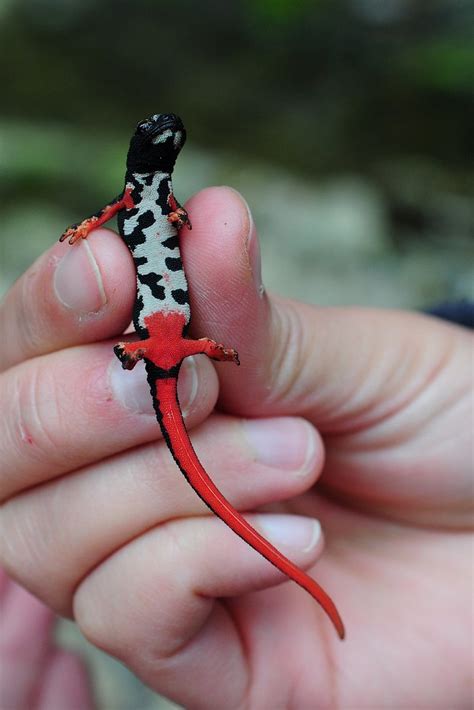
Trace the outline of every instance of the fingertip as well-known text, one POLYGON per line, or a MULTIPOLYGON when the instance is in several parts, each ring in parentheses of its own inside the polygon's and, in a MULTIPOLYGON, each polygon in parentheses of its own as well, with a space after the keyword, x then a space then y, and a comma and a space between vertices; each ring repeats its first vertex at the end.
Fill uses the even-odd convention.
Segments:
POLYGON ((287 547, 294 555, 298 554, 302 556, 301 562, 307 564, 316 560, 322 553, 324 545, 324 540, 321 526, 318 520, 304 516, 272 514, 259 514, 255 519, 256 524, 262 531, 265 537, 277 547, 287 547))
POLYGON ((192 285, 199 284, 199 292, 194 288, 194 307, 199 317, 217 306, 225 312, 227 304, 229 309, 248 296, 247 292, 259 278, 259 249, 255 228, 250 210, 244 198, 235 189, 228 187, 211 187, 203 190, 193 196, 187 204, 187 208, 191 215, 193 226, 193 237, 182 238, 183 255, 192 285), (254 276, 254 265, 257 266, 258 276, 254 276))
POLYGON ((58 244, 52 249, 49 258, 50 272, 39 270, 37 289, 42 287, 42 282, 48 281, 43 289, 46 295, 43 307, 46 329, 50 322, 57 325, 57 337, 62 340, 56 344, 55 348, 96 341, 121 333, 130 322, 135 296, 135 270, 129 251, 121 238, 110 229, 100 228, 92 232, 86 240, 80 240, 74 245, 58 244))
MULTIPOLYGON (((102 290, 102 302, 101 309, 107 321, 107 326, 110 333, 121 332, 130 321, 136 290, 135 268, 128 249, 122 239, 113 231, 106 229, 98 229, 93 231, 87 240, 83 240, 77 245, 70 248, 70 252, 81 248, 87 250, 92 269, 102 290)), ((80 281, 80 273, 76 276, 80 281)), ((93 312, 89 315, 94 316, 93 312)))
MULTIPOLYGON (((264 341, 268 323, 268 302, 264 295, 260 273, 260 251, 257 233, 249 208, 244 198, 231 187, 210 187, 194 195, 187 205, 193 224, 193 237, 183 236, 181 240, 183 259, 189 279, 192 311, 193 315, 192 330, 196 337, 211 337, 238 351, 242 367, 238 370, 217 364, 218 373, 224 368, 226 382, 234 383, 237 388, 242 386, 243 377, 252 379, 252 373, 256 360, 261 357, 260 346, 264 341)), ((223 398, 220 405, 227 406, 223 398)))
POLYGON ((126 246, 117 234, 105 229, 99 229, 92 232, 88 239, 72 246, 57 242, 44 254, 20 277, 7 294, 0 307, 0 331, 9 333, 3 346, 1 369, 5 369, 24 360, 75 345, 93 342, 122 333, 130 321, 135 294, 135 279, 133 262, 126 246))
POLYGON ((252 219, 248 206, 243 196, 236 190, 229 186, 212 186, 203 189, 196 193, 187 201, 186 206, 187 211, 192 213, 193 217, 192 223, 193 227, 193 231, 209 224, 209 219, 213 215, 218 216, 220 222, 220 215, 227 215, 226 226, 232 227, 236 224, 242 227, 242 232, 247 235, 251 229, 252 219))
MULTIPOLYGON (((178 396, 183 416, 187 424, 191 428, 207 417, 214 407, 218 396, 218 382, 216 372, 210 361, 202 355, 196 355, 185 359, 180 370, 178 382, 178 396)), ((111 358, 108 370, 108 381, 115 400, 129 413, 150 415, 155 420, 155 412, 146 373, 143 363, 139 363, 131 370, 124 370, 117 358, 111 358)))
POLYGON ((306 420, 301 417, 271 417, 269 418, 247 418, 241 420, 241 426, 248 446, 256 461, 264 465, 294 473, 294 478, 306 481, 315 481, 322 471, 324 458, 324 446, 318 431, 306 420))

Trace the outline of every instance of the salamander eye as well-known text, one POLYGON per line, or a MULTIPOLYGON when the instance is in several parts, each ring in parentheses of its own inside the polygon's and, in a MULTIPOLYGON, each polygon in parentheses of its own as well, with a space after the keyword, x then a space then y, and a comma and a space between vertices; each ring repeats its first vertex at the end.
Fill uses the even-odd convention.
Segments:
POLYGON ((149 129, 151 125, 150 121, 148 120, 143 120, 138 123, 136 127, 136 132, 141 134, 146 133, 149 129))

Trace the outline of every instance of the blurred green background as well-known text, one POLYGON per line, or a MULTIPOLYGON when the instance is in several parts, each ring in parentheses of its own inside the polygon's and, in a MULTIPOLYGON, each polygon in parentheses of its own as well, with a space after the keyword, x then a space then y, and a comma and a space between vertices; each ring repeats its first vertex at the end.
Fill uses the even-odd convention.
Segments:
POLYGON ((190 141, 178 164, 175 187, 181 200, 208 184, 227 183, 241 190, 253 209, 263 242, 266 286, 317 303, 358 303, 385 306, 422 307, 438 300, 469 296, 472 282, 473 164, 474 1, 470 0, 200 0, 136 0, 0 0, 0 38, 4 60, 0 66, 3 99, 0 118, 1 256, 0 288, 4 289, 69 224, 96 210, 121 189, 124 156, 132 128, 138 120, 153 112, 172 111, 183 115, 190 141))
MULTIPOLYGON (((377 306, 418 308, 443 300, 473 297, 473 235, 474 3, 469 0, 149 0, 0 0, 0 22, 2 103, 0 116, 1 248, 0 292, 71 224, 99 208, 122 188, 125 151, 135 122, 153 112, 180 113, 188 130, 188 143, 176 169, 175 188, 180 201, 209 184, 228 183, 242 192, 253 210, 262 239, 264 279, 270 289, 320 304, 356 303, 377 306)), ((116 665, 95 651, 92 656, 101 709, 155 708, 159 701, 116 665)), ((59 631, 73 644, 80 643, 66 624, 59 631)))

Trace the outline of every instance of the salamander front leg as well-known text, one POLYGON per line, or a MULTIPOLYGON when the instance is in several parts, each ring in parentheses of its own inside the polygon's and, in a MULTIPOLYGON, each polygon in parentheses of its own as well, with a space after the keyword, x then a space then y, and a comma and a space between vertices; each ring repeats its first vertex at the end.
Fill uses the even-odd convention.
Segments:
POLYGON ((60 237, 61 242, 68 240, 69 244, 73 244, 81 239, 86 239, 90 232, 109 221, 118 212, 123 209, 131 209, 135 206, 131 194, 133 189, 133 185, 127 184, 122 194, 117 197, 111 202, 95 214, 85 219, 81 222, 70 226, 60 237))
POLYGON ((178 229, 186 225, 189 230, 191 230, 192 226, 187 212, 179 203, 171 192, 168 197, 167 201, 169 206, 171 210, 167 217, 168 221, 172 224, 178 229))

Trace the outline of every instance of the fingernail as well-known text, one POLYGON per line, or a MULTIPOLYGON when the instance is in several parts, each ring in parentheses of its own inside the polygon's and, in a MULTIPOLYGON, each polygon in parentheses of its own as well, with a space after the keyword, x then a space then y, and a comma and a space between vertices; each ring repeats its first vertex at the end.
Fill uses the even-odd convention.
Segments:
MULTIPOLYGON (((138 414, 155 415, 152 398, 143 361, 138 362, 133 370, 124 370, 117 358, 112 359, 109 369, 109 380, 114 397, 124 408, 138 414)), ((197 393, 198 385, 197 371, 193 358, 187 358, 183 363, 180 374, 178 386, 178 395, 183 413, 185 415, 197 393)))
POLYGON ((186 417, 191 409, 196 398, 199 383, 198 378, 196 363, 194 356, 190 356, 185 359, 181 368, 178 383, 178 396, 183 417, 186 417))
POLYGON ((257 526, 269 540, 277 546, 282 545, 303 551, 308 552, 314 548, 321 540, 321 528, 320 524, 317 520, 305 517, 288 515, 268 515, 259 515, 257 518, 257 526))
POLYGON ((254 285, 259 295, 263 296, 265 289, 262 280, 261 255, 260 244, 250 208, 247 202, 242 198, 247 211, 249 223, 249 229, 247 237, 247 251, 254 285))
POLYGON ((154 415, 153 403, 147 379, 147 374, 143 362, 138 362, 133 370, 124 370, 121 365, 120 361, 114 357, 109 368, 109 379, 114 397, 124 408, 135 413, 154 415))
POLYGON ((251 419, 242 421, 243 431, 254 453, 256 460, 265 465, 292 471, 298 475, 304 476, 312 472, 317 462, 317 436, 310 424, 303 419, 286 417, 268 419, 251 419))
POLYGON ((60 302, 66 307, 81 315, 96 313, 106 304, 107 300, 99 268, 89 244, 84 241, 79 244, 69 247, 55 269, 53 284, 56 295, 60 302))

